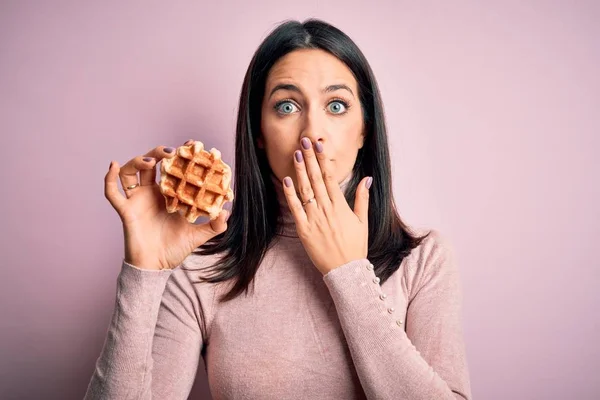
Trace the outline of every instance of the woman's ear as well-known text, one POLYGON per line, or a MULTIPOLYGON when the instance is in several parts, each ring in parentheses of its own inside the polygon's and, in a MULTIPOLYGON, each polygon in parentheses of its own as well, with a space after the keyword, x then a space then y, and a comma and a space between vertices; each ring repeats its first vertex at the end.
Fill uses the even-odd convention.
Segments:
POLYGON ((362 149, 364 145, 365 137, 366 133, 367 132, 363 131, 360 137, 360 142, 359 149, 362 149))

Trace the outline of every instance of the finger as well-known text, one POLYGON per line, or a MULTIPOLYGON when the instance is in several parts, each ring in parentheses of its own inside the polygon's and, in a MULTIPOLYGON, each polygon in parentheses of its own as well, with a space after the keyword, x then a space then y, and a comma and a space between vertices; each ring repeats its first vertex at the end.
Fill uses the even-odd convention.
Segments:
MULTIPOLYGON (((303 150, 303 155, 306 172, 316 199, 317 203, 320 207, 328 207, 331 203, 328 192, 323 180, 321 168, 317 159, 315 151, 311 142, 308 138, 304 137, 301 141, 301 146, 303 150)), ((309 199, 304 199, 305 201, 309 199)))
MULTIPOLYGON (((144 156, 143 161, 147 162, 152 167, 149 169, 140 169, 140 186, 155 184, 156 183, 157 169, 157 163, 165 158, 169 158, 174 157, 177 153, 176 149, 169 147, 159 146, 147 152, 144 156)), ((190 139, 191 140, 186 141, 183 146, 187 146, 193 144, 194 140, 190 139)))
POLYGON ((126 195, 130 194, 128 187, 137 183, 139 183, 138 174, 141 170, 148 169, 149 167, 147 162, 143 160, 144 156, 140 156, 133 158, 125 163, 121 169, 119 173, 119 177, 121 180, 121 184, 126 195))
POLYGON ((138 169, 135 165, 140 163, 141 157, 137 157, 130 160, 123 165, 120 169, 119 174, 119 178, 122 186, 127 194, 127 187, 138 183, 138 169))
POLYGON ((360 221, 364 223, 368 223, 369 194, 369 190, 373 180, 372 177, 366 177, 358 185, 355 197, 354 211, 360 221))
POLYGON ((285 177, 283 181, 283 189, 286 199, 289 208, 295 221, 297 228, 308 222, 308 217, 302 204, 296 192, 293 181, 290 177, 285 177))
POLYGON ((301 150, 296 150, 294 154, 294 165, 297 179, 296 180, 298 186, 296 189, 298 192, 301 202, 304 202, 316 196, 312 188, 310 180, 307 173, 303 154, 301 150))
POLYGON ((320 167, 322 180, 332 204, 341 203, 347 204, 344 194, 339 185, 335 177, 333 164, 330 160, 325 147, 322 142, 318 141, 314 145, 316 157, 320 167))
POLYGON ((219 214, 218 217, 213 220, 208 221, 211 228, 215 234, 219 234, 225 231, 227 227, 227 221, 230 215, 230 211, 226 210, 222 210, 219 214))
POLYGON ((226 210, 222 210, 219 214, 219 216, 213 220, 212 220, 207 223, 199 225, 194 225, 193 229, 195 230, 195 242, 194 246, 198 247, 202 245, 214 237, 224 232, 227 228, 227 220, 229 216, 229 212, 226 210))
POLYGON ((174 157, 177 153, 175 148, 163 146, 158 146, 145 154, 144 157, 152 157, 156 159, 156 163, 160 162, 163 158, 169 158, 174 157))
POLYGON ((152 168, 149 174, 144 174, 144 182, 142 182, 142 174, 140 174, 140 185, 151 183, 156 180, 156 172, 154 168, 158 162, 165 158, 173 157, 176 153, 174 148, 162 146, 159 146, 149 151, 145 155, 136 157, 128 161, 121 169, 119 176, 123 187, 126 191, 127 187, 138 183, 138 172, 152 168), (152 158, 155 160, 150 162, 144 160, 144 158, 152 158))
POLYGON ((139 165, 140 173, 140 185, 143 186, 151 185, 156 183, 156 165, 154 157, 142 157, 143 164, 139 165))
POLYGON ((104 182, 104 190, 105 196, 109 202, 118 213, 121 214, 126 201, 126 198, 121 193, 118 188, 117 178, 119 173, 120 168, 117 162, 111 162, 109 169, 105 177, 104 182))

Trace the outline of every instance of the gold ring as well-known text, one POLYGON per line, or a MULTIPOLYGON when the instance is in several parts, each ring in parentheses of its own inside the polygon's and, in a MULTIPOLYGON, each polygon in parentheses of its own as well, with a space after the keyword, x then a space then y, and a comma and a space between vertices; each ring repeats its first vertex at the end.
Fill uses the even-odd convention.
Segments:
POLYGON ((303 208, 306 205, 315 201, 315 197, 314 197, 310 199, 305 202, 302 203, 303 208))
POLYGON ((131 185, 127 187, 126 186, 126 190, 130 190, 134 189, 139 186, 139 183, 137 183, 132 185, 131 185))

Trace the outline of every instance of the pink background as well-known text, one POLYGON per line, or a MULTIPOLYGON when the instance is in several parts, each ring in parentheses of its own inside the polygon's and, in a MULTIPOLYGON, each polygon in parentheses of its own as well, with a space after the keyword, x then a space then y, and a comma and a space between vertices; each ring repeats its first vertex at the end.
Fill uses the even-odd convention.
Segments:
MULTIPOLYGON (((563 1, 416 2, 318 1, 275 1, 251 2, 124 2, 4 1, 0 7, 0 130, 3 142, 2 240, 0 394, 1 399, 73 399, 82 398, 102 346, 113 306, 123 248, 120 221, 103 196, 103 177, 111 160, 123 162, 159 144, 177 146, 192 137, 222 149, 225 160, 232 161, 236 108, 243 76, 254 50, 271 29, 284 19, 318 17, 335 24, 351 36, 364 51, 378 77, 387 115, 393 158, 395 191, 402 216, 412 225, 437 228, 449 238, 457 250, 465 292, 465 333, 475 399, 600 399, 599 290, 600 277, 597 252, 600 235, 598 159, 600 112, 600 3, 563 1)), ((202 364, 192 399, 209 396, 202 364)))

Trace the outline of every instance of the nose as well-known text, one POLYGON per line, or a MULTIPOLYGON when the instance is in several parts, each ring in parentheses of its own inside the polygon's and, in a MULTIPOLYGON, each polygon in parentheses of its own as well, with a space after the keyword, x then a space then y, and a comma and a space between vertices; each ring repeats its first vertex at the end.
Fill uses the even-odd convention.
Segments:
POLYGON ((301 131, 301 138, 306 137, 311 140, 313 144, 319 141, 322 143, 324 143, 326 139, 326 120, 321 114, 320 116, 319 110, 312 110, 306 114, 303 128, 301 131))

